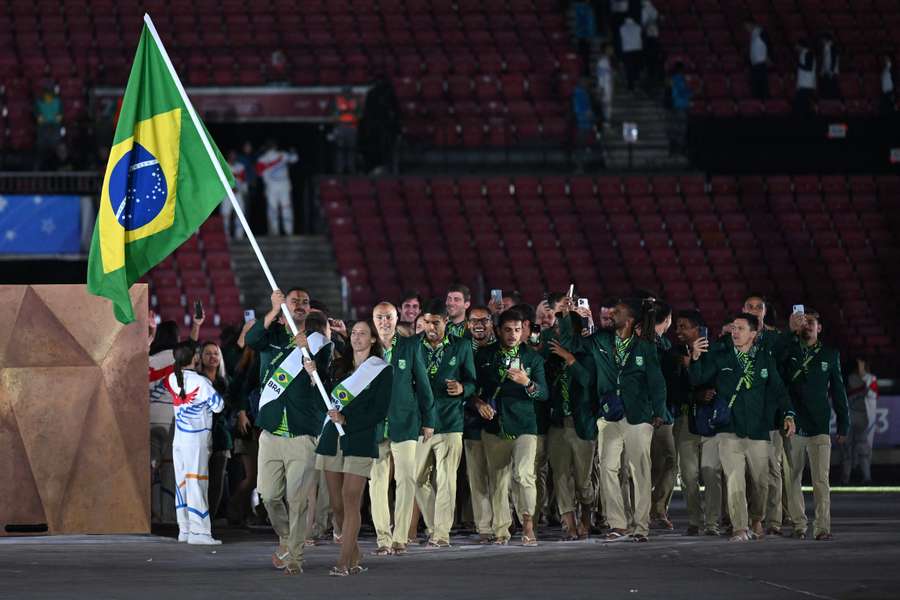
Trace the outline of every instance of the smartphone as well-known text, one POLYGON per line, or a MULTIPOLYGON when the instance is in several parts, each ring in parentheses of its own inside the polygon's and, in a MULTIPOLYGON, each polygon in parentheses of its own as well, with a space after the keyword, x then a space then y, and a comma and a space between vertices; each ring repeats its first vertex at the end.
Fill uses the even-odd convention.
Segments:
POLYGON ((502 304, 502 289, 491 289, 491 303, 502 304))
POLYGON ((202 303, 198 299, 194 304, 194 317, 197 319, 202 319, 204 315, 202 303))
POLYGON ((701 338, 707 338, 708 340, 708 327, 704 326, 700 326, 699 329, 699 333, 701 338))
POLYGON ((244 323, 249 322, 253 320, 255 320, 255 310, 251 309, 244 311, 244 323))
POLYGON ((574 298, 574 284, 570 284, 570 286, 567 294, 569 298, 574 298))
POLYGON ((511 359, 509 368, 518 370, 521 369, 521 362, 519 358, 515 357, 511 359))
POLYGON ((805 314, 805 306, 801 304, 797 305, 793 305, 793 310, 791 311, 795 314, 805 314))
POLYGON ((589 300, 586 298, 579 298, 577 303, 579 308, 589 309, 589 300))

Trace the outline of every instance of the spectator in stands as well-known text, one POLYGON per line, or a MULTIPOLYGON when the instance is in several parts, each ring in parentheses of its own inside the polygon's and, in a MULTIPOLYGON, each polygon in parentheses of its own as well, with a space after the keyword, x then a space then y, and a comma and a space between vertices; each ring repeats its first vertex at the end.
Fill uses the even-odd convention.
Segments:
POLYGON ((359 101, 355 95, 352 86, 344 86, 341 92, 335 96, 333 104, 333 116, 335 124, 332 134, 332 140, 334 144, 334 169, 337 174, 354 174, 356 170, 356 156, 359 119, 361 111, 359 101))
POLYGON ((271 53, 267 73, 269 85, 278 86, 284 86, 289 84, 287 72, 287 59, 285 53, 280 49, 276 49, 271 53))
POLYGON ((364 103, 362 117, 359 124, 359 144, 365 164, 366 171, 373 175, 377 175, 385 171, 386 167, 392 168, 394 163, 394 148, 401 131, 401 113, 399 103, 391 80, 383 75, 378 75, 366 95, 364 103))
POLYGON ((616 54, 621 58, 622 54, 622 50, 620 28, 628 15, 629 11, 629 0, 609 0, 609 6, 611 18, 610 28, 613 35, 616 54))
MULTIPOLYGON (((215 524, 216 516, 224 493, 225 475, 233 446, 233 441, 227 424, 231 414, 230 406, 226 403, 225 409, 213 416, 212 442, 211 453, 209 459, 209 473, 208 504, 210 520, 215 524)), ((205 341, 199 347, 199 372, 205 376, 211 383, 216 392, 224 399, 229 399, 229 380, 226 372, 221 350, 215 342, 205 341)))
POLYGON ((445 303, 446 303, 449 320, 447 326, 448 334, 457 337, 466 337, 466 314, 471 304, 471 291, 467 286, 460 284, 454 284, 447 291, 445 303))
POLYGON ((795 433, 793 411, 787 391, 779 374, 777 362, 773 354, 755 345, 755 339, 760 329, 760 322, 753 314, 741 313, 733 319, 730 330, 732 346, 709 352, 709 341, 699 337, 692 345, 692 362, 689 369, 691 383, 696 386, 715 385, 719 398, 730 399, 730 421, 717 432, 721 462, 727 483, 729 515, 733 526, 732 542, 747 541, 762 534, 768 474, 767 467, 771 450, 770 422, 776 406, 784 416, 782 426, 787 438, 795 433), (748 514, 747 488, 746 482, 750 479, 750 509, 748 514))
POLYGON ((53 154, 61 137, 62 111, 62 104, 53 84, 47 83, 43 87, 40 97, 35 101, 35 116, 37 127, 36 169, 46 168, 48 161, 53 154))
POLYGON ((44 164, 44 168, 51 171, 72 171, 77 168, 66 143, 60 140, 53 149, 51 154, 44 164))
POLYGON ((596 26, 593 9, 589 3, 585 2, 576 2, 574 5, 574 24, 575 36, 577 43, 578 52, 581 59, 581 63, 584 74, 589 76, 593 41, 596 36, 596 26))
POLYGON ((793 109, 795 115, 805 117, 812 116, 816 85, 816 58, 805 39, 801 39, 795 44, 798 57, 796 83, 796 91, 793 109))
POLYGON ((748 21, 745 26, 750 36, 749 58, 750 64, 750 86, 753 97, 759 100, 767 100, 769 96, 769 90, 768 67, 769 63, 768 36, 760 25, 752 21, 748 21))
POLYGON ((512 517, 509 510, 510 478, 512 482, 512 495, 516 511, 522 524, 522 545, 528 547, 537 546, 534 517, 537 505, 537 491, 535 479, 535 465, 537 446, 537 418, 535 412, 535 402, 546 402, 548 395, 542 360, 539 355, 521 342, 523 334, 523 316, 513 309, 501 313, 498 324, 499 342, 478 350, 475 362, 480 396, 472 399, 481 417, 486 421, 482 437, 487 461, 494 519, 493 524, 495 544, 505 545, 509 542, 512 517))
POLYGON ((294 231, 292 188, 289 166, 298 162, 298 157, 295 150, 283 151, 277 141, 270 139, 266 144, 266 150, 258 157, 255 167, 256 172, 262 179, 265 184, 265 189, 267 206, 268 234, 276 237, 282 233, 279 227, 279 210, 281 217, 281 221, 285 235, 293 235, 294 231))
MULTIPOLYGON (((228 156, 228 163, 235 181, 234 191, 236 199, 241 209, 246 215, 247 199, 249 190, 247 180, 247 171, 243 162, 238 158, 238 154, 236 150, 231 150, 228 156)), ((242 239, 244 234, 243 228, 236 218, 232 223, 233 207, 229 199, 225 199, 221 205, 221 212, 226 234, 235 239, 242 239)))
POLYGON ((650 85, 655 85, 661 77, 662 58, 659 37, 659 23, 660 17, 657 9, 650 0, 642 0, 641 5, 641 17, 640 21, 643 30, 644 56, 645 64, 650 85))
MULTIPOLYGON (((328 411, 328 420, 320 436, 316 450, 316 467, 325 472, 335 520, 341 523, 342 538, 340 555, 336 565, 330 571, 330 576, 341 577, 364 572, 365 568, 360 565, 361 555, 358 539, 361 520, 361 504, 367 481, 373 472, 373 459, 379 452, 376 442, 392 401, 392 386, 394 370, 381 356, 383 352, 375 326, 371 321, 359 321, 353 326, 350 337, 352 350, 336 360, 333 379, 346 397, 346 403, 341 399, 342 409, 328 411), (338 437, 337 424, 345 427, 346 435, 338 437)), ((315 362, 309 361, 305 368, 309 372, 315 369, 315 362)), ((402 528, 405 534, 408 524, 408 514, 402 528)), ((386 494, 382 501, 387 504, 386 494)))
POLYGON ((687 152, 687 145, 688 115, 691 103, 692 93, 685 76, 683 63, 677 62, 670 80, 671 98, 671 107, 669 133, 669 146, 670 154, 687 152))
POLYGON ((613 330, 601 329, 587 337, 574 335, 572 321, 567 315, 574 308, 570 299, 563 303, 562 311, 566 317, 560 320, 560 336, 564 347, 573 352, 583 349, 591 352, 598 368, 598 392, 606 394, 599 402, 606 422, 599 440, 601 447, 601 487, 605 514, 611 529, 607 537, 610 541, 632 538, 636 543, 648 540, 651 500, 651 475, 650 452, 653 429, 661 425, 667 415, 665 382, 660 367, 654 341, 656 306, 636 300, 620 300, 612 310, 613 330), (634 519, 626 517, 624 495, 620 480, 623 453, 630 468, 634 494, 634 519), (617 373, 615 382, 602 374, 617 373), (638 336, 635 331, 639 323, 644 336, 638 336))
POLYGON ((822 327, 819 313, 806 307, 804 322, 799 334, 782 359, 782 371, 796 412, 797 432, 789 448, 792 479, 788 501, 794 526, 794 537, 806 537, 807 521, 801 484, 804 465, 808 459, 815 503, 814 535, 816 540, 832 540, 831 526, 829 478, 831 451, 830 421, 833 408, 837 423, 837 445, 844 446, 850 427, 850 418, 838 350, 821 344, 820 337, 822 327))
POLYGON ((572 96, 572 104, 575 123, 575 148, 573 152, 573 158, 577 172, 583 172, 586 163, 592 151, 592 147, 596 138, 595 117, 589 92, 589 82, 586 77, 582 77, 573 89, 572 96))
POLYGON ((421 312, 422 308, 422 299, 420 294, 416 291, 410 291, 405 294, 401 303, 400 318, 400 322, 410 324, 414 323, 416 319, 421 312))
POLYGON ((840 67, 840 54, 839 49, 835 44, 833 36, 829 33, 824 33, 821 38, 820 43, 819 59, 818 63, 819 67, 819 73, 818 88, 820 97, 824 99, 838 99, 840 96, 839 81, 840 67))
POLYGON ((892 66, 892 57, 888 54, 884 54, 881 75, 881 88, 880 111, 882 115, 892 115, 895 111, 895 89, 892 66))
POLYGON ((610 129, 612 121, 614 86, 614 77, 612 64, 613 48, 612 44, 604 44, 601 54, 597 61, 596 70, 596 78, 597 82, 596 93, 596 102, 598 106, 604 130, 610 129))
POLYGON ((622 56, 625 69, 628 90, 633 92, 638 81, 641 75, 642 65, 644 58, 644 51, 642 35, 642 27, 629 15, 620 28, 620 35, 622 46, 622 56))
POLYGON ((848 485, 851 481, 851 475, 854 468, 859 468, 862 483, 868 484, 872 483, 871 469, 871 460, 876 424, 876 410, 879 391, 877 377, 870 372, 868 360, 858 356, 852 363, 853 370, 849 373, 846 381, 851 423, 849 437, 842 451, 842 485, 848 485))

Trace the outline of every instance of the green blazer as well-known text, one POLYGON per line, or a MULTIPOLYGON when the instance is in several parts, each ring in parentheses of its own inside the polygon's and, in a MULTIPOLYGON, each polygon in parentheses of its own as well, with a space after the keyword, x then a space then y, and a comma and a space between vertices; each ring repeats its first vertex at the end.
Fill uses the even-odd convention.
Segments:
POLYGON ((429 378, 426 371, 421 336, 404 337, 398 335, 389 361, 393 369, 393 387, 387 419, 381 433, 381 439, 388 439, 393 442, 417 440, 423 427, 433 428, 435 424, 435 414, 434 399, 429 378))
POLYGON ((495 418, 484 425, 484 430, 493 434, 514 437, 525 434, 539 434, 535 406, 535 401, 545 402, 548 398, 548 391, 544 373, 543 360, 538 353, 523 344, 519 346, 519 357, 522 367, 535 384, 535 391, 530 395, 523 386, 504 378, 501 384, 501 373, 504 369, 502 360, 499 355, 500 343, 496 342, 479 350, 475 358, 475 364, 479 397, 486 402, 492 403, 497 411, 495 418))
MULTIPOLYGON (((272 433, 279 427, 283 413, 287 412, 288 428, 292 435, 319 435, 326 412, 325 406, 320 393, 304 368, 291 382, 280 397, 265 405, 259 412, 255 425, 272 433)), ((332 355, 332 344, 322 347, 313 358, 316 363, 316 368, 326 390, 330 390, 329 371, 332 355)), ((263 375, 263 385, 280 364, 281 360, 267 366, 263 375)), ((283 359, 289 354, 285 352, 283 359)))
POLYGON ((540 352, 545 360, 545 375, 548 384, 549 400, 546 404, 549 424, 556 427, 562 427, 564 420, 567 416, 573 417, 576 433, 582 439, 595 442, 598 434, 597 423, 599 404, 595 389, 596 368, 593 357, 590 353, 581 352, 575 355, 576 361, 568 367, 563 360, 551 352, 547 342, 560 339, 558 333, 552 329, 547 329, 541 334, 544 342, 540 352), (564 385, 568 385, 569 401, 569 409, 566 413, 563 392, 564 385))
POLYGON ((797 434, 805 436, 830 434, 830 419, 833 406, 837 421, 837 435, 848 436, 850 423, 848 399, 840 368, 840 356, 836 349, 823 345, 813 356, 805 360, 802 343, 795 337, 785 354, 782 364, 782 375, 788 387, 791 401, 796 412, 797 434))
POLYGON ((635 338, 624 365, 620 370, 615 361, 615 333, 610 330, 599 330, 587 337, 573 334, 572 320, 563 318, 559 320, 561 344, 573 352, 590 352, 594 357, 597 368, 596 391, 598 399, 611 393, 621 396, 625 409, 625 418, 629 424, 651 423, 655 416, 666 420, 669 415, 666 406, 666 384, 660 367, 657 348, 654 343, 635 338))
POLYGON ((342 453, 347 456, 378 458, 378 443, 381 437, 382 425, 391 403, 393 376, 393 367, 386 367, 351 403, 343 408, 342 413, 348 421, 343 426, 346 435, 339 438, 335 424, 329 420, 321 430, 321 434, 315 453, 331 456, 336 455, 338 439, 340 439, 342 453))
MULTIPOLYGON (((465 400, 475 393, 476 379, 472 346, 471 341, 453 336, 448 336, 449 344, 445 350, 437 372, 433 376, 429 374, 436 415, 435 428, 435 433, 463 432, 465 400), (447 394, 446 383, 448 379, 459 381, 463 386, 463 393, 459 396, 451 396, 447 394)), ((428 347, 424 346, 423 352, 427 355, 428 347)), ((428 344, 423 340, 422 344, 428 344)))
MULTIPOLYGON (((756 345, 753 360, 753 380, 749 391, 742 385, 733 404, 731 423, 720 431, 734 433, 740 437, 758 440, 770 440, 769 432, 774 429, 781 429, 780 425, 776 425, 776 412, 780 410, 786 416, 793 416, 793 411, 788 394, 778 370, 778 366, 772 354, 756 345)), ((720 398, 729 401, 735 393, 743 372, 732 346, 704 353, 698 361, 692 361, 689 370, 691 384, 698 386, 713 384, 720 398)))
POLYGON ((245 335, 245 344, 259 353, 260 367, 260 377, 265 381, 263 377, 266 370, 274 358, 281 352, 289 352, 291 348, 292 337, 283 324, 274 320, 268 329, 263 326, 263 319, 258 319, 245 335))

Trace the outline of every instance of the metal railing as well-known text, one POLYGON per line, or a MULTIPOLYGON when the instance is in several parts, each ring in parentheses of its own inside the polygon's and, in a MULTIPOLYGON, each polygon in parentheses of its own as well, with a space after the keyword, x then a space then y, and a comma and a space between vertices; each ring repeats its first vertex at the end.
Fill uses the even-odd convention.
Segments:
POLYGON ((47 195, 56 194, 95 195, 99 193, 102 182, 102 174, 94 171, 62 172, 22 172, 0 171, 0 194, 8 195, 17 194, 40 194, 47 195))

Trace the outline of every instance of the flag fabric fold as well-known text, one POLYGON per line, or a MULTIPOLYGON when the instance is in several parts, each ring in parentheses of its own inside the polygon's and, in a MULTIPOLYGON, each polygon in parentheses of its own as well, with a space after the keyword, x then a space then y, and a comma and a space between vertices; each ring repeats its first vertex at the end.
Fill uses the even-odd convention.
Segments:
POLYGON ((164 50, 145 24, 141 35, 123 99, 101 191, 100 204, 88 262, 88 290, 93 294, 108 298, 113 302, 116 318, 124 324, 135 320, 129 294, 130 286, 194 234, 227 193, 204 146, 202 136, 206 136, 230 184, 234 182, 226 162, 201 122, 202 133, 195 126, 174 71, 164 58, 164 50))

